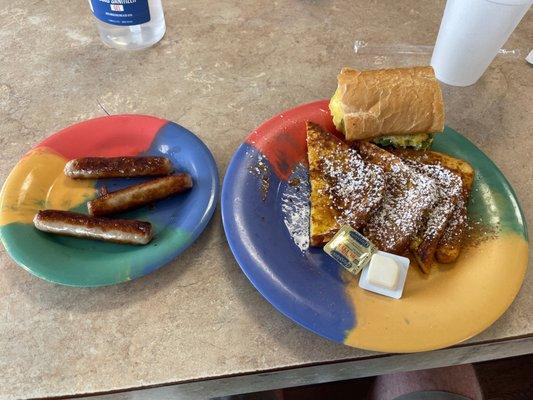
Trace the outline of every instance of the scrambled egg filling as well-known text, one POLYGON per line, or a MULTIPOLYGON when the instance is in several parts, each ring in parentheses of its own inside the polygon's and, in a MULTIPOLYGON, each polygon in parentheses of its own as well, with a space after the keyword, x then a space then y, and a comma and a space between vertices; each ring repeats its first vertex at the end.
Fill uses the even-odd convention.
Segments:
POLYGON ((340 94, 338 88, 335 93, 331 99, 329 105, 330 111, 333 118, 333 122, 339 132, 344 132, 344 128, 343 113, 340 98, 340 94))
MULTIPOLYGON (((382 136, 371 141, 381 146, 391 146, 401 148, 409 147, 420 150, 429 148, 433 140, 433 134, 429 133, 417 133, 419 134, 394 135, 382 136)), ((329 106, 333 118, 333 122, 339 132, 344 132, 344 115, 340 99, 340 94, 338 88, 330 101, 329 106)))

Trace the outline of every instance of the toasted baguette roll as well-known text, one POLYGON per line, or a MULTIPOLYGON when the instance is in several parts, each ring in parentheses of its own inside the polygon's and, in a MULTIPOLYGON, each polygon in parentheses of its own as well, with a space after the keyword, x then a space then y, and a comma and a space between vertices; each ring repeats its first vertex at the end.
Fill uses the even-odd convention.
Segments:
POLYGON ((338 77, 338 88, 330 103, 330 107, 336 127, 340 131, 344 132, 347 141, 374 139, 383 136, 442 132, 444 125, 444 108, 441 90, 431 67, 401 68, 363 71, 347 68, 342 69, 338 77))

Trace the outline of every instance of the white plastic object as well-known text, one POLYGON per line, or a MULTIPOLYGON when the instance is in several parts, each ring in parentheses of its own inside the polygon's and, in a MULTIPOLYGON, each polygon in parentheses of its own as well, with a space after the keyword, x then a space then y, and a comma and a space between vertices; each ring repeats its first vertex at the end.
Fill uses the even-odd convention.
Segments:
POLYGON ((526 58, 526 60, 528 63, 533 65, 533 50, 531 50, 526 58))
POLYGON ((379 272, 380 267, 375 271, 371 271, 371 263, 364 268, 359 279, 359 286, 364 289, 370 291, 386 296, 398 299, 402 297, 404 287, 410 262, 408 258, 381 251, 379 251, 371 257, 376 257, 376 262, 380 262, 384 258, 389 258, 394 261, 397 267, 397 272, 396 283, 393 289, 388 288, 386 283, 389 283, 394 277, 382 277, 381 281, 373 276, 373 272, 379 272))
POLYGON ((483 74, 531 5, 533 0, 448 0, 445 9, 430 65, 434 68, 437 79, 444 83, 455 86, 468 86, 474 84, 483 74))

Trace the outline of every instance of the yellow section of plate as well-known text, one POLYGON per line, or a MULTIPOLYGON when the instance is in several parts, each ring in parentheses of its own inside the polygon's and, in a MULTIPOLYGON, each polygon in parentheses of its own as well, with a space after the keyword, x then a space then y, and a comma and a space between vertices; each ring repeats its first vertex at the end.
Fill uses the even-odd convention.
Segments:
POLYGON ((12 223, 31 223, 35 214, 42 209, 51 209, 68 210, 76 207, 95 196, 94 180, 74 180, 64 176, 63 169, 67 160, 47 148, 39 147, 31 151, 22 158, 9 175, 4 185, 0 198, 0 227, 12 223))
POLYGON ((464 249, 455 264, 436 266, 429 275, 423 274, 414 263, 411 263, 403 296, 399 301, 366 291, 358 286, 358 277, 345 276, 349 281, 346 287, 346 291, 354 307, 357 320, 354 328, 347 333, 345 343, 352 346, 386 352, 404 352, 423 351, 450 346, 477 334, 498 319, 508 307, 520 289, 527 268, 528 244, 521 235, 509 232, 498 237, 464 249))

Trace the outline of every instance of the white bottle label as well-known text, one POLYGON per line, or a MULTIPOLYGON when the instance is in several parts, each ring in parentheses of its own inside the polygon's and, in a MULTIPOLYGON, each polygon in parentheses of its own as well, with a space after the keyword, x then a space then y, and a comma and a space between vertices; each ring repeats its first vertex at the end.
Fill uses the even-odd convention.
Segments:
POLYGON ((95 17, 104 22, 115 25, 124 26, 138 25, 150 21, 150 12, 148 2, 148 0, 90 0, 91 8, 95 17))

